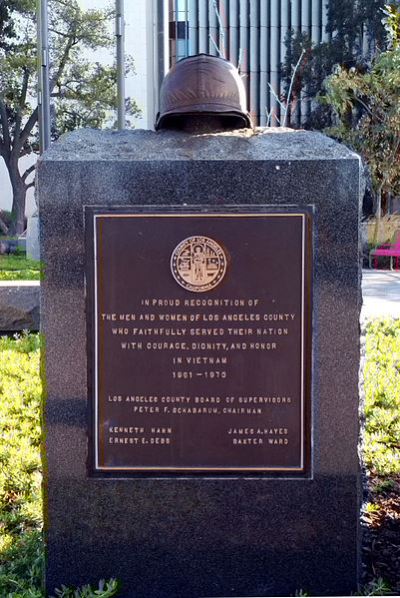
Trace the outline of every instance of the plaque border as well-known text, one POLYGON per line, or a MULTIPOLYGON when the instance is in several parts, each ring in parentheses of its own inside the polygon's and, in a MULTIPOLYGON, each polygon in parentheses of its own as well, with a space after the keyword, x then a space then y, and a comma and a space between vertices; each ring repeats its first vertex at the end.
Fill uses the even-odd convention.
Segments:
POLYGON ((91 264, 87 263, 86 274, 86 303, 93 308, 91 327, 87 317, 88 335, 88 372, 89 376, 88 395, 90 427, 92 436, 89 440, 88 469, 95 477, 107 475, 126 477, 133 474, 169 475, 174 474, 242 474, 273 474, 274 478, 287 477, 294 473, 296 477, 310 477, 312 445, 311 430, 312 421, 311 404, 311 363, 312 273, 312 206, 301 207, 288 205, 277 206, 253 205, 225 205, 222 210, 216 206, 199 207, 194 205, 142 206, 84 206, 85 214, 85 226, 86 248, 92 249, 91 264), (301 309, 302 320, 301 333, 301 425, 300 433, 301 449, 299 466, 264 467, 222 466, 107 466, 99 465, 99 394, 98 375, 99 345, 97 312, 98 308, 98 269, 97 265, 98 251, 97 218, 162 218, 221 217, 225 218, 300 217, 302 221, 302 258, 301 309), (89 348, 89 340, 94 336, 94 350, 89 348), (308 301, 306 305, 306 289, 308 293, 308 301), (94 404, 91 394, 94 390, 94 404), (88 239, 90 231, 92 238, 88 239))

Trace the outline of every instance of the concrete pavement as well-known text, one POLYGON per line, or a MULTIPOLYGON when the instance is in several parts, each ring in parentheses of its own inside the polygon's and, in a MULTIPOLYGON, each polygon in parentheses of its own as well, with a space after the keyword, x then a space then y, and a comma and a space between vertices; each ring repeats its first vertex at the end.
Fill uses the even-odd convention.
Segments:
POLYGON ((363 270, 362 275, 362 283, 363 305, 361 313, 361 318, 389 317, 400 318, 400 271, 380 270, 363 270))

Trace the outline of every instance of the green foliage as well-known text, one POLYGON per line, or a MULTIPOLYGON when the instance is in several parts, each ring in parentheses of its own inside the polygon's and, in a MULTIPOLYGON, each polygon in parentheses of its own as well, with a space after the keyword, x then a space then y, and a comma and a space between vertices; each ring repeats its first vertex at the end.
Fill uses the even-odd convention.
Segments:
POLYGON ((76 590, 63 586, 55 591, 55 598, 110 598, 117 595, 119 586, 118 582, 114 578, 108 581, 100 580, 97 590, 88 585, 76 590))
POLYGON ((0 549, 0 556, 1 560, 0 571, 0 588, 1 596, 7 598, 43 598, 42 581, 44 566, 44 556, 42 536, 41 532, 37 531, 29 531, 15 537, 12 543, 8 549, 4 548, 0 549))
POLYGON ((35 260, 27 259, 24 253, 6 256, 0 256, 0 280, 4 281, 23 280, 40 280, 40 262, 35 260))
POLYGON ((330 0, 328 7, 328 20, 326 30, 332 37, 332 49, 336 49, 336 58, 343 58, 335 61, 342 64, 346 61, 348 65, 355 60, 360 60, 363 54, 363 50, 361 46, 361 32, 366 37, 370 46, 383 48, 385 41, 384 29, 382 23, 382 10, 385 4, 384 0, 353 0, 351 3, 346 0, 330 0))
MULTIPOLYGON (((51 40, 50 53, 57 67, 54 71, 53 77, 54 87, 52 95, 55 103, 55 119, 52 125, 52 132, 54 139, 64 132, 83 127, 101 128, 110 122, 110 110, 115 110, 117 106, 117 73, 115 64, 110 66, 92 62, 82 54, 82 47, 92 50, 103 48, 112 50, 115 40, 109 26, 114 16, 113 10, 82 10, 76 0, 66 3, 59 0, 50 0, 51 8, 51 20, 50 24, 51 40), (68 61, 61 71, 66 51, 68 55, 68 61)), ((126 101, 126 110, 128 115, 136 115, 139 111, 134 101, 129 98, 126 101)), ((133 59, 128 58, 126 62, 126 74, 134 71, 133 59)))
MULTIPOLYGON (((48 0, 49 10, 50 90, 52 101, 52 114, 51 133, 54 140, 64 132, 80 127, 94 127, 99 128, 112 125, 110 112, 116 108, 116 67, 91 62, 90 51, 111 49, 114 45, 113 10, 82 10, 79 0, 48 0)), ((0 15, 3 19, 3 27, 0 20, 0 119, 0 153, 8 170, 13 189, 12 221, 10 227, 12 234, 23 232, 26 190, 34 185, 33 168, 29 168, 22 174, 18 171, 18 159, 27 154, 38 151, 38 109, 32 106, 31 99, 37 96, 37 57, 36 0, 9 0, 5 11, 0 15)), ((139 111, 134 101, 128 98, 126 102, 127 116, 136 115, 139 111)), ((133 71, 133 62, 127 60, 127 71, 133 71)))
MULTIPOLYGON (((117 102, 116 90, 117 82, 117 72, 115 66, 102 65, 98 63, 91 64, 87 60, 77 57, 70 69, 68 84, 61 87, 57 101, 55 117, 52 133, 53 139, 57 138, 60 134, 80 128, 104 128, 108 121, 111 126, 110 115, 110 110, 117 110, 117 102)), ((135 103, 131 98, 127 98, 125 102, 126 115, 137 115, 139 111, 135 103)), ((126 62, 126 75, 133 70, 133 61, 127 57, 126 62)), ((127 120, 125 125, 129 126, 131 121, 127 120)))
MULTIPOLYGON (((40 416, 41 384, 39 374, 40 343, 38 335, 25 334, 12 338, 0 337, 0 594, 1 598, 45 598, 43 589, 44 551, 42 533, 42 512, 40 444, 41 433, 40 416)), ((56 598, 110 598, 117 595, 118 587, 117 581, 112 579, 108 581, 101 580, 96 590, 87 585, 77 590, 64 587, 55 591, 56 598)))
POLYGON ((383 12, 385 16, 382 21, 384 26, 387 33, 387 39, 389 47, 393 49, 398 49, 400 46, 400 12, 398 2, 395 1, 390 4, 385 5, 383 12))
POLYGON ((396 485, 394 480, 389 478, 378 483, 374 486, 373 491, 377 494, 385 494, 390 492, 394 489, 396 485))
POLYGON ((357 595, 360 596, 375 596, 390 595, 392 594, 390 586, 381 578, 378 578, 365 586, 361 590, 357 595))
POLYGON ((0 46, 7 47, 7 46, 4 42, 5 39, 11 39, 14 34, 13 22, 10 18, 10 14, 12 9, 13 0, 2 0, 0 3, 0 46))
MULTIPOLYGON (((12 339, 0 337, 0 596, 7 598, 44 598, 42 587, 43 558, 41 498, 40 454, 39 447, 41 431, 39 418, 41 386, 39 376, 39 335, 23 335, 12 339)), ((371 470, 383 475, 400 472, 400 320, 374 320, 367 327, 367 362, 365 370, 366 408, 366 463, 371 470)), ((103 581, 95 588, 90 586, 74 589, 63 586, 55 592, 54 598, 110 598, 118 595, 118 585, 115 580, 103 581)), ((390 589, 381 578, 363 588, 361 595, 370 596, 389 594, 390 589)), ((376 506, 372 504, 366 509, 373 513, 377 510, 376 506)), ((307 596, 301 589, 297 596, 307 596)), ((384 489, 390 490, 390 479, 384 489)))
POLYGON ((381 194, 391 192, 396 195, 400 193, 400 48, 380 54, 368 72, 360 73, 355 70, 338 69, 336 73, 327 79, 325 85, 325 96, 321 98, 322 102, 333 107, 338 117, 339 125, 326 131, 331 135, 345 142, 361 154, 370 169, 373 185, 377 195, 375 210, 378 217, 381 216, 381 194))
POLYGON ((43 555, 41 536, 42 518, 40 444, 41 433, 40 412, 41 385, 39 375, 39 337, 35 335, 23 335, 13 339, 0 338, 0 595, 9 598, 39 598, 41 594, 43 555))
MULTIPOLYGON (((85 55, 88 50, 111 49, 114 43, 113 32, 109 29, 113 16, 113 10, 83 10, 77 0, 49 0, 50 57, 51 61, 50 85, 55 111, 52 127, 53 136, 57 137, 66 130, 82 126, 103 126, 109 118, 109 110, 116 108, 116 67, 91 62, 85 55)), ((36 4, 34 0, 14 3, 13 15, 16 20, 16 33, 11 50, 0 54, 0 98, 5 102, 9 117, 9 131, 12 135, 12 125, 18 117, 26 118, 32 114, 32 108, 27 99, 27 94, 35 97, 37 80, 36 65, 37 38, 36 27, 36 4)), ((37 136, 30 136, 25 142, 25 151, 35 151, 37 147, 37 136)), ((139 111, 133 100, 127 100, 128 113, 135 114, 139 111)), ((127 61, 127 72, 133 71, 133 61, 127 61)), ((37 117, 33 125, 37 124, 37 117)))
POLYGON ((400 194, 400 98, 399 94, 400 84, 400 3, 396 2, 386 6, 379 14, 384 15, 383 22, 389 37, 388 44, 390 49, 377 55, 367 70, 362 71, 358 69, 339 66, 334 73, 326 79, 323 92, 319 98, 321 103, 332 108, 337 116, 337 124, 325 132, 346 143, 360 153, 370 169, 373 186, 376 194, 375 203, 375 212, 378 219, 382 216, 382 196, 388 193, 400 194))
POLYGON ((376 513, 380 511, 380 507, 379 505, 374 503, 368 502, 365 507, 365 511, 368 513, 376 513))
POLYGON ((385 475, 400 473, 400 320, 372 320, 367 329, 366 350, 367 360, 364 373, 366 400, 365 408, 366 418, 365 449, 365 459, 367 467, 376 474, 385 475))
MULTIPOLYGON (((328 13, 326 32, 329 40, 319 43, 313 43, 310 36, 304 32, 295 33, 293 29, 286 40, 287 51, 282 67, 282 74, 287 93, 295 66, 303 51, 305 51, 304 57, 295 77, 292 96, 290 100, 294 106, 299 99, 302 91, 303 97, 314 98, 321 92, 325 78, 329 76, 338 65, 345 69, 355 68, 363 71, 378 51, 387 49, 385 29, 382 19, 385 0, 331 0, 327 3, 328 13)), ((331 125, 331 113, 326 106, 317 106, 312 111, 310 119, 306 124, 307 128, 324 128, 331 125)))
MULTIPOLYGON (((39 447, 41 431, 39 418, 41 386, 39 376, 39 335, 23 335, 12 339, 0 337, 0 596, 6 598, 45 598, 42 588, 43 548, 41 529, 40 454, 39 447)), ((400 320, 374 320, 367 327, 367 362, 365 370, 366 408, 366 463, 371 470, 382 475, 392 474, 400 471, 400 320)), ((110 598, 118 595, 118 583, 114 580, 100 582, 97 588, 87 586, 77 589, 62 587, 55 591, 55 598, 110 598)), ((361 596, 387 595, 391 591, 381 578, 363 588, 361 596)), ((388 480, 385 486, 382 490, 390 490, 393 484, 388 480)), ((376 506, 372 504, 367 508, 373 514, 376 510, 376 506)), ((306 596, 301 590, 297 595, 306 596)))

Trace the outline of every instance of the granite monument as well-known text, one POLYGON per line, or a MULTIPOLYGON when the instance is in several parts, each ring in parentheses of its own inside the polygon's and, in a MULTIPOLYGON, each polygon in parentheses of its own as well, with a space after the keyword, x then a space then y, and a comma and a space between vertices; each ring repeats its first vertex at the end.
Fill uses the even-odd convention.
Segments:
POLYGON ((121 596, 151 598, 169 597, 293 595, 298 589, 320 595, 348 594, 356 590, 359 573, 359 528, 360 486, 358 402, 360 282, 360 162, 357 155, 319 133, 248 129, 240 131, 198 135, 172 131, 76 132, 64 137, 41 156, 37 167, 41 223, 41 254, 47 276, 42 284, 41 324, 46 344, 46 447, 45 494, 47 559, 46 582, 49 593, 61 584, 76 585, 116 576, 122 582, 121 596))

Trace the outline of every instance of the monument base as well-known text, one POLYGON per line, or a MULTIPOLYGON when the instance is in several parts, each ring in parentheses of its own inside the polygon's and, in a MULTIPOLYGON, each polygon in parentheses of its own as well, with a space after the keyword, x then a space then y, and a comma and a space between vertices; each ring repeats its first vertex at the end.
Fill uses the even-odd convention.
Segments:
MULTIPOLYGON (((42 285, 42 328, 46 341, 46 449, 45 496, 47 559, 46 582, 50 594, 56 586, 95 583, 101 578, 118 577, 124 597, 274 596, 292 595, 301 590, 315 596, 349 594, 357 589, 360 556, 359 535, 360 488, 358 402, 360 282, 359 250, 360 159, 346 148, 318 133, 261 130, 204 135, 142 131, 116 133, 81 131, 66 136, 44 153, 37 164, 41 221, 41 254, 47 276, 42 285), (289 430, 292 447, 279 453, 253 451, 233 463, 232 451, 225 451, 224 414, 187 430, 188 420, 171 417, 171 427, 180 426, 181 451, 175 444, 170 453, 136 451, 128 443, 110 450, 108 440, 148 415, 107 406, 107 387, 126 383, 131 395, 161 396, 189 395, 191 380, 178 387, 172 379, 172 352, 121 355, 121 333, 113 333, 113 314, 129 313, 160 317, 160 308, 140 303, 146 299, 198 297, 246 296, 249 287, 270 310, 254 308, 253 314, 304 312, 297 328, 287 327, 290 341, 280 340, 280 348, 291 364, 285 371, 282 358, 276 361, 276 368, 263 356, 248 360, 247 353, 234 353, 230 363, 234 384, 221 380, 220 396, 249 396, 282 380, 304 390, 305 412, 300 410, 282 428, 303 424, 297 436, 289 430), (273 226, 263 230, 235 224, 228 236, 216 226, 204 225, 205 216, 250 213, 302 214, 307 222, 303 237, 294 230, 273 226), (146 223, 97 229, 93 214, 134 215, 142 213, 146 223), (159 214, 189 214, 199 215, 198 225, 174 224, 166 231, 159 214), (195 289, 205 281, 201 256, 207 260, 210 289, 195 289), (298 472, 287 468, 304 450, 305 457, 298 472), (203 249, 189 249, 190 239, 202 237, 203 249), (149 239, 149 250, 145 252, 142 238, 149 239), (300 359, 302 337, 305 362, 300 359), (258 238, 260 250, 251 249, 258 238), (273 301, 283 309, 272 310, 273 301)), ((179 323, 183 336, 196 328, 224 330, 215 335, 228 336, 227 324, 204 323, 204 314, 223 314, 225 309, 201 307, 186 314, 199 314, 203 324, 179 323)), ((131 343, 138 341, 138 328, 153 328, 154 323, 125 323, 131 343)), ((252 322, 231 329, 256 329, 252 322)), ((135 434, 146 441, 146 431, 135 434)), ((286 417, 282 409, 276 423, 286 417)))

